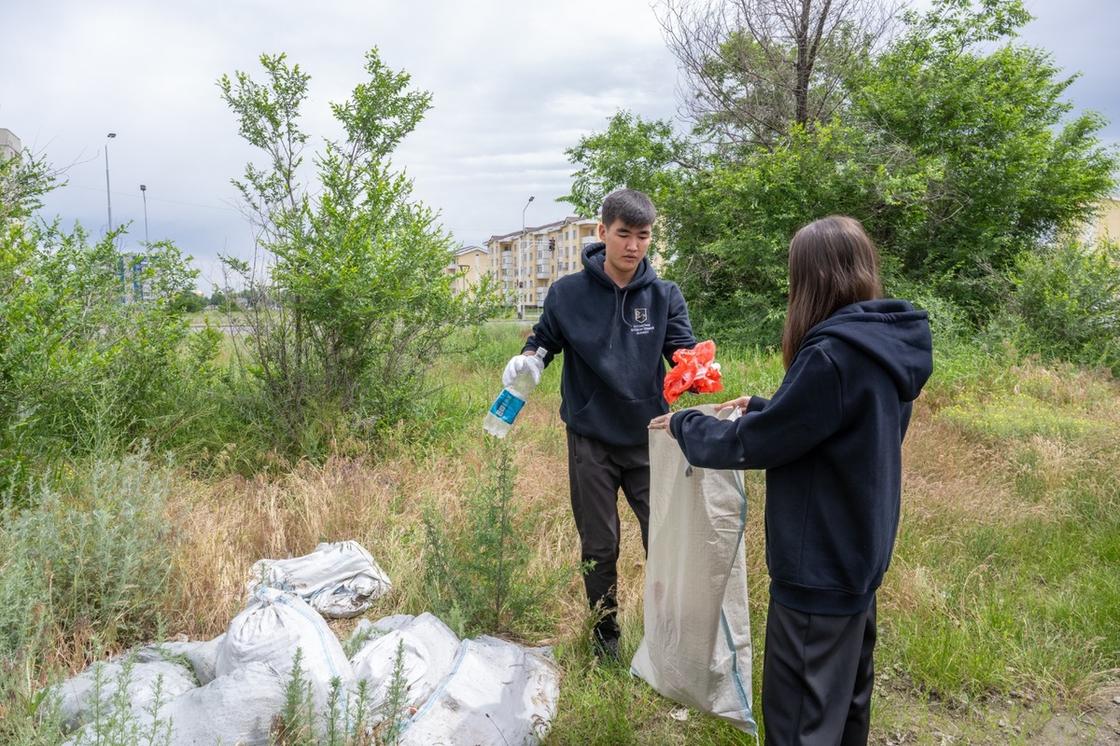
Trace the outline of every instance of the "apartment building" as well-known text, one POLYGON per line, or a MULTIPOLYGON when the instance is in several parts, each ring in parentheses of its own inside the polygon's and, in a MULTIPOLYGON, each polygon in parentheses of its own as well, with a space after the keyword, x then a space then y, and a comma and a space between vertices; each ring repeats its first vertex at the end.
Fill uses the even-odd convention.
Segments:
POLYGON ((1120 198, 1105 198, 1096 208, 1093 215, 1085 224, 1081 232, 1081 240, 1088 244, 1095 244, 1100 241, 1105 240, 1115 242, 1120 241, 1120 198))
POLYGON ((20 155, 22 151, 22 145, 20 139, 11 131, 5 128, 0 128, 0 160, 6 160, 20 155))
POLYGON ((154 278, 148 259, 143 254, 126 252, 119 255, 116 269, 122 290, 121 300, 125 303, 135 303, 153 300, 156 296, 154 288, 154 278))
POLYGON ((584 246, 597 240, 596 233, 597 220, 571 216, 559 221, 506 234, 492 236, 486 241, 491 276, 500 282, 501 288, 512 305, 517 305, 518 295, 524 308, 541 308, 550 286, 559 278, 582 270, 581 252, 584 246))
POLYGON ((447 269, 448 273, 457 275, 451 284, 454 292, 462 292, 479 284, 485 276, 492 275, 488 248, 481 246, 473 245, 462 247, 455 252, 451 263, 447 269))

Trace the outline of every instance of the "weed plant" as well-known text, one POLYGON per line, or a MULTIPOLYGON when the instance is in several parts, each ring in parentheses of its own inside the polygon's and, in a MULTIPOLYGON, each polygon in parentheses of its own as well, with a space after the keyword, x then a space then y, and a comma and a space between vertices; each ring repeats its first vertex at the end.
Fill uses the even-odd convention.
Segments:
POLYGON ((331 680, 324 713, 318 717, 311 683, 305 677, 302 670, 302 651, 297 649, 291 673, 285 687, 285 701, 282 709, 273 720, 270 742, 273 746, 396 746, 408 717, 407 705, 408 683, 404 666, 403 640, 396 649, 393 669, 384 700, 378 705, 372 701, 369 682, 360 680, 350 692, 344 688, 339 678, 331 680))
POLYGON ((142 641, 157 632, 173 549, 171 532, 164 513, 171 487, 169 468, 150 465, 143 452, 119 460, 95 461, 86 475, 80 475, 58 488, 42 487, 35 508, 19 511, 9 508, 4 512, 0 540, 0 661, 29 659, 39 664, 58 638, 71 641, 71 653, 81 653, 82 640, 95 633, 101 645, 112 647, 142 641))
POLYGON ((41 487, 32 508, 5 507, 0 524, 0 743, 47 743, 29 735, 28 718, 45 718, 43 733, 52 732, 49 706, 38 692, 43 680, 60 666, 81 667, 101 653, 160 635, 174 544, 164 511, 171 489, 170 468, 151 465, 143 452, 118 460, 94 461, 86 474, 75 474, 58 488, 41 487))
POLYGON ((458 525, 429 509, 425 517, 425 578, 433 611, 446 620, 462 638, 481 632, 526 634, 546 628, 547 622, 539 616, 542 599, 556 593, 571 571, 571 567, 543 574, 529 572, 532 558, 527 537, 533 530, 532 520, 517 504, 514 489, 516 472, 511 460, 511 446, 508 440, 488 439, 483 442, 490 465, 484 480, 478 483, 464 506, 464 514, 456 517, 458 525))

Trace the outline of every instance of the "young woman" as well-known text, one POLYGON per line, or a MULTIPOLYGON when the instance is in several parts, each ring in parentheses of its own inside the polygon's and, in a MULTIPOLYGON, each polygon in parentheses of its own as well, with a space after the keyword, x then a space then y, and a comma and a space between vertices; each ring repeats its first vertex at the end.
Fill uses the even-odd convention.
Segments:
POLYGON ((786 376, 772 399, 745 396, 722 405, 740 407, 745 414, 735 421, 722 421, 691 409, 653 419, 650 429, 670 429, 690 464, 710 469, 766 469, 766 558, 771 579, 762 686, 762 706, 768 744, 864 744, 868 736, 875 638, 875 594, 890 561, 899 518, 901 485, 901 445, 910 419, 911 404, 932 372, 932 346, 927 314, 900 300, 881 299, 877 249, 856 219, 833 215, 808 224, 794 235, 789 250, 790 292, 782 345, 786 376))

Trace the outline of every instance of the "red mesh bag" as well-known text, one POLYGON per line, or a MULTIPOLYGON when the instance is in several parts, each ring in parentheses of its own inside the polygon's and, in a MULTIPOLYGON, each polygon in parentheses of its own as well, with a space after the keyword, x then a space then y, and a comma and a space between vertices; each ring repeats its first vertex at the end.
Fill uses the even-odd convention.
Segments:
POLYGON ((697 344, 693 349, 680 349, 673 353, 674 367, 666 374, 663 385, 663 393, 667 403, 672 404, 685 392, 700 393, 714 393, 722 390, 721 376, 718 363, 714 360, 716 347, 712 339, 697 344))

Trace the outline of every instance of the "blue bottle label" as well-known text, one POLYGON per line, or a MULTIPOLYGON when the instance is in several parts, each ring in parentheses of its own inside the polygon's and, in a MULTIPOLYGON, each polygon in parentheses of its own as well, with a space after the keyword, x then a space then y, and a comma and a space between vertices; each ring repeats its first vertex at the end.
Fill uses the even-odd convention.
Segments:
POLYGON ((501 394, 498 396, 490 410, 491 413, 508 424, 512 425, 519 412, 524 405, 524 400, 514 395, 508 390, 503 390, 501 394))

